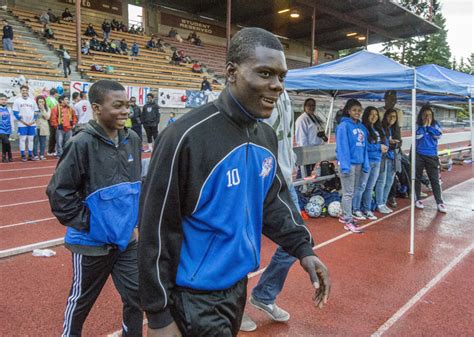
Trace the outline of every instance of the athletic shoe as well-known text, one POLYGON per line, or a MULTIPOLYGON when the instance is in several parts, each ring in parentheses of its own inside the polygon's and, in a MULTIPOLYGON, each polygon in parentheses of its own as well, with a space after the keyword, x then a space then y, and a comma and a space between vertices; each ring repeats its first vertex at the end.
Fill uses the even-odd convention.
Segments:
POLYGON ((22 156, 21 159, 22 162, 26 162, 27 160, 28 159, 24 156, 22 156))
POLYGON ((48 151, 47 156, 56 156, 56 152, 51 153, 49 152, 48 151))
POLYGON ((392 198, 390 201, 390 206, 394 208, 397 208, 398 206, 396 199, 397 198, 392 198))
POLYGON ((37 156, 35 156, 31 159, 34 161, 38 161, 39 159, 39 157, 37 156))
POLYGON ((439 204, 437 206, 438 211, 442 213, 447 213, 447 208, 445 204, 443 203, 439 204))
POLYGON ((376 220, 379 218, 372 213, 374 212, 368 211, 366 212, 365 213, 365 217, 370 220, 376 220))
MULTIPOLYGON (((339 216, 338 221, 341 223, 345 224, 346 222, 345 218, 343 216, 339 216)), ((352 218, 353 219, 349 220, 356 224, 358 223, 356 219, 352 218)))
POLYGON ((46 160, 45 156, 40 156, 40 160, 46 160))
POLYGON ((424 205, 422 201, 421 200, 417 200, 415 203, 415 207, 419 209, 424 209, 424 205))
POLYGON ((254 331, 257 329, 257 325, 256 324, 249 316, 244 313, 242 319, 242 321, 240 327, 240 331, 249 332, 254 331))
POLYGON ((290 314, 284 310, 278 307, 275 303, 271 304, 266 304, 257 300, 251 296, 249 300, 250 304, 254 306, 255 308, 264 312, 273 320, 279 322, 285 322, 289 320, 290 316, 290 314))
POLYGON ((420 193, 420 198, 425 198, 429 195, 427 193, 421 192, 420 193))
POLYGON ((353 218, 357 219, 358 220, 366 220, 366 218, 364 214, 359 210, 360 211, 356 211, 352 213, 353 218))
POLYGON ((348 220, 350 221, 346 221, 344 228, 345 229, 354 233, 363 233, 364 231, 357 226, 352 220, 348 220))
POLYGON ((384 214, 389 214, 393 212, 391 209, 390 209, 385 205, 378 205, 377 208, 378 212, 384 214))

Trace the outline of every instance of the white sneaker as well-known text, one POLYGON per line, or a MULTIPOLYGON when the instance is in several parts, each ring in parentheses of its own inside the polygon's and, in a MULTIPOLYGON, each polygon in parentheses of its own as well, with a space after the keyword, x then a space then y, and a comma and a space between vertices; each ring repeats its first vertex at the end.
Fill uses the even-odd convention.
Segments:
POLYGON ((447 208, 445 204, 443 203, 439 204, 437 206, 438 211, 442 213, 447 213, 447 208))
POLYGON ((423 192, 420 192, 420 198, 424 198, 428 197, 428 194, 423 192))
POLYGON ((240 327, 240 331, 249 332, 254 331, 257 329, 257 325, 256 324, 249 316, 244 313, 242 319, 240 327))
POLYGON ((352 213, 353 217, 354 218, 358 220, 366 220, 366 218, 364 214, 359 210, 352 213))
POLYGON ((368 219, 372 220, 376 220, 379 218, 372 213, 374 212, 368 211, 366 212, 365 213, 365 217, 368 219))
POLYGON ((389 214, 393 212, 391 209, 390 209, 385 205, 378 205, 377 208, 378 212, 384 214, 389 214))
POLYGON ((257 300, 251 296, 249 300, 250 304, 259 310, 263 311, 273 320, 279 322, 285 322, 289 320, 290 316, 290 314, 284 310, 278 307, 275 303, 271 304, 266 304, 257 300))
POLYGON ((415 207, 419 209, 424 209, 424 205, 422 201, 421 200, 417 200, 415 203, 415 207))

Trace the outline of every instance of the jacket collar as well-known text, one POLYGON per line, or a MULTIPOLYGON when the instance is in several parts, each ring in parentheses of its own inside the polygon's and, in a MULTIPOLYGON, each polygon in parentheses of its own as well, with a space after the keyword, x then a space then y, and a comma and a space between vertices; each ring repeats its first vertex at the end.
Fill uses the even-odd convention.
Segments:
POLYGON ((221 93, 215 104, 219 110, 227 116, 240 127, 246 127, 253 126, 261 120, 256 118, 244 108, 238 100, 233 96, 228 87, 226 87, 221 93))
MULTIPOLYGON (((86 125, 86 126, 83 130, 83 131, 88 133, 111 145, 115 145, 105 131, 96 121, 92 120, 86 125)), ((123 130, 118 130, 119 142, 121 144, 124 140, 128 139, 128 131, 125 129, 121 129, 123 130)))

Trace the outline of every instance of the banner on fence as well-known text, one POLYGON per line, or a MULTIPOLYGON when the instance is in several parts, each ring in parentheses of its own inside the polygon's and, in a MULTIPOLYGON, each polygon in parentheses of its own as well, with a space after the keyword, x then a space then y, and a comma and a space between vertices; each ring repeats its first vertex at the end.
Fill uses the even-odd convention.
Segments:
POLYGON ((5 94, 8 98, 8 102, 12 103, 16 96, 20 96, 20 87, 23 85, 28 85, 29 89, 30 96, 33 98, 39 95, 49 96, 49 89, 54 88, 63 93, 62 82, 37 80, 28 79, 23 76, 19 76, 17 77, 0 77, 0 93, 5 94))
MULTIPOLYGON (((128 98, 133 97, 137 97, 137 103, 140 107, 146 103, 146 95, 151 92, 151 88, 147 87, 131 86, 124 86, 127 92, 128 98)), ((72 100, 72 94, 75 92, 79 92, 83 91, 86 93, 88 93, 93 83, 87 82, 72 81, 70 84, 71 98, 72 100)))

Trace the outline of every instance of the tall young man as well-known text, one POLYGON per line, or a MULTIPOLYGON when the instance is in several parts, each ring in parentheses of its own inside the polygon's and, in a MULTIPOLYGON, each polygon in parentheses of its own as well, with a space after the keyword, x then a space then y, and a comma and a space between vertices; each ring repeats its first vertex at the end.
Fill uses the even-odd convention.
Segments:
POLYGON ((93 112, 92 107, 89 101, 88 100, 87 95, 84 91, 80 91, 79 96, 80 100, 74 104, 74 110, 77 117, 77 124, 78 128, 83 128, 87 125, 89 121, 93 119, 93 112))
POLYGON ((277 138, 271 127, 258 121, 269 117, 281 92, 287 69, 282 45, 273 34, 257 27, 242 30, 233 37, 227 56, 226 73, 228 85, 217 100, 186 114, 170 127, 164 129, 157 141, 158 146, 153 154, 141 201, 141 237, 139 251, 140 291, 142 305, 148 316, 148 336, 237 336, 246 300, 247 274, 259 268, 261 237, 262 233, 269 237, 291 254, 300 259, 302 267, 307 271, 316 290, 316 304, 323 306, 329 294, 330 282, 326 267, 313 253, 311 236, 293 203, 277 162, 277 138))
POLYGON ((27 161, 26 156, 26 147, 28 147, 28 160, 33 160, 33 142, 36 131, 36 122, 39 112, 38 107, 34 99, 29 96, 29 87, 23 84, 20 88, 21 96, 17 97, 14 101, 12 109, 15 117, 18 121, 18 135, 19 133, 21 160, 23 161, 27 161))

